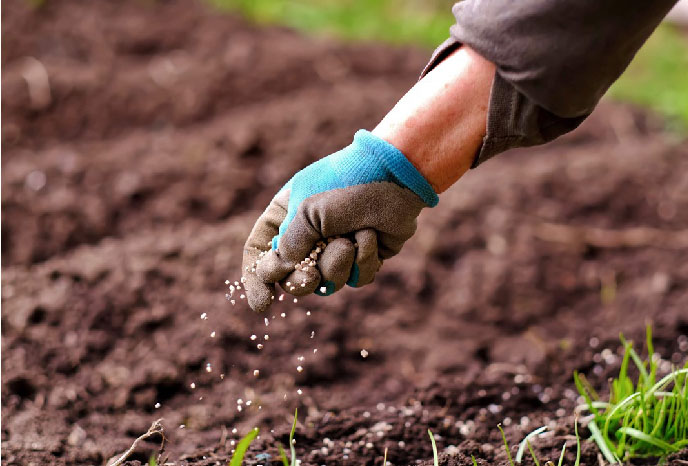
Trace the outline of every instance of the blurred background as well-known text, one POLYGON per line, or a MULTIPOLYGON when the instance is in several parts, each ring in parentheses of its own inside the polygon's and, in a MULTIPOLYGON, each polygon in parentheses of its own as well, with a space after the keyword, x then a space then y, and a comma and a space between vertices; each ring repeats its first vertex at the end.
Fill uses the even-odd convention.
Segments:
MULTIPOLYGON (((260 23, 284 24, 309 33, 326 35, 355 40, 373 40, 399 44, 418 45, 433 48, 447 38, 449 26, 453 23, 451 8, 454 2, 450 0, 370 0, 305 0, 297 1, 275 0, 208 0, 220 8, 239 12, 260 23)), ((608 91, 611 98, 645 106, 667 117, 671 126, 684 132, 688 124, 688 0, 681 0, 640 51, 631 65, 618 82, 608 91)))
MULTIPOLYGON (((584 371, 596 387, 604 387, 613 367, 593 362, 603 349, 617 349, 619 332, 641 340, 648 320, 655 323, 656 350, 678 364, 688 347, 688 148, 685 129, 688 122, 688 32, 679 23, 663 23, 596 111, 579 129, 548 145, 506 153, 473 170, 420 217, 418 232, 384 268, 372 286, 283 303, 259 352, 249 335, 264 335, 263 317, 225 301, 225 280, 239 280, 243 244, 255 220, 279 188, 299 169, 349 143, 356 129, 373 127, 417 79, 433 48, 445 39, 453 19, 446 1, 222 0, 2 0, 2 464, 100 464, 125 449, 159 417, 165 417, 170 457, 198 466, 226 463, 237 435, 259 424, 263 430, 254 452, 275 452, 276 441, 285 442, 296 405, 304 419, 297 446, 304 465, 333 464, 347 447, 352 464, 371 464, 389 446, 389 460, 398 465, 432 457, 426 429, 431 426, 441 448, 463 440, 488 464, 504 463, 494 426, 508 417, 507 436, 516 443, 536 424, 553 418, 569 434, 573 425, 572 370, 584 371), (360 431, 385 422, 393 427, 369 449, 360 431), (337 444, 324 455, 322 434, 337 444), (255 401, 239 412, 237 399, 255 401), (469 421, 480 428, 459 428, 469 421)), ((132 459, 145 464, 158 443, 142 445, 132 459)), ((564 438, 552 438, 558 452, 564 438)))

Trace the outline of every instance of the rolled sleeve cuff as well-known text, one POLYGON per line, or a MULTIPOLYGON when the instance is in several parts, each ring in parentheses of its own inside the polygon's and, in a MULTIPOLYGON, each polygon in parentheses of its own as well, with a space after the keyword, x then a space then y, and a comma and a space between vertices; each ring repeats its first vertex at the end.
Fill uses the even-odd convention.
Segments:
MULTIPOLYGON (((573 130, 585 120, 589 114, 570 118, 557 116, 538 105, 518 90, 497 71, 493 81, 488 108, 485 137, 474 158, 471 168, 474 168, 498 154, 513 148, 531 146, 543 144, 573 130)), ((462 43, 451 36, 436 49, 421 74, 420 80, 455 50, 461 47, 462 43)))

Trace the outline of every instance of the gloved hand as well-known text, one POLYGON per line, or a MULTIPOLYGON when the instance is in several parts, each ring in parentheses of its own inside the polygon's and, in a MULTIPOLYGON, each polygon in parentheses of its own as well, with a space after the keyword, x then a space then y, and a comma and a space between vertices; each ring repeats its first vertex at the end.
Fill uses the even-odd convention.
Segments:
POLYGON ((314 293, 328 296, 346 285, 359 287, 372 282, 383 261, 397 254, 416 229, 416 219, 423 207, 437 205, 438 197, 432 187, 397 148, 367 131, 358 130, 351 145, 320 160, 300 171, 280 190, 257 221, 245 244, 243 262, 244 283, 249 306, 259 312, 268 309, 275 298, 275 283, 279 282, 285 291, 296 296, 314 293))

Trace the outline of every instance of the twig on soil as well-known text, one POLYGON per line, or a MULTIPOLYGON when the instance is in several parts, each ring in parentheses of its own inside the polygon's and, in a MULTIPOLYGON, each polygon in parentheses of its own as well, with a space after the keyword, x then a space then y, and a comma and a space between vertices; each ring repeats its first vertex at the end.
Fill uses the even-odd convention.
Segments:
POLYGON ((222 424, 221 429, 222 433, 219 442, 219 448, 223 451, 225 451, 226 447, 227 434, 227 430, 225 426, 223 425, 222 424))
POLYGON ((164 433, 164 429, 162 423, 162 417, 152 423, 150 427, 147 432, 138 437, 126 451, 114 462, 107 466, 118 466, 124 463, 129 456, 133 453, 140 442, 154 435, 158 434, 162 436, 161 450, 164 445, 165 439, 164 433))
POLYGON ((614 230, 590 227, 579 227, 545 222, 537 226, 534 233, 536 237, 545 241, 586 245, 602 248, 638 247, 651 246, 666 249, 688 249, 688 230, 670 231, 647 227, 636 227, 620 230, 614 230))

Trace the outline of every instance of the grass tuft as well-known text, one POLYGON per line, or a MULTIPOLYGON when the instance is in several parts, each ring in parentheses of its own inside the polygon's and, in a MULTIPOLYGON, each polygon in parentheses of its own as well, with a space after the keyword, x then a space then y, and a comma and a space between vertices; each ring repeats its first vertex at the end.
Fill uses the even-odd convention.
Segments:
POLYGON ((609 401, 602 401, 581 373, 574 373, 574 381, 579 392, 586 402, 578 408, 591 412, 592 419, 588 425, 592 437, 608 463, 618 463, 634 458, 657 457, 663 458, 688 446, 688 360, 681 369, 675 369, 657 382, 658 360, 654 352, 651 327, 647 326, 646 335, 647 359, 642 359, 631 343, 620 336, 624 349, 624 354, 618 376, 611 381, 609 401), (629 374, 629 370, 634 367, 638 374, 635 383, 629 374))

